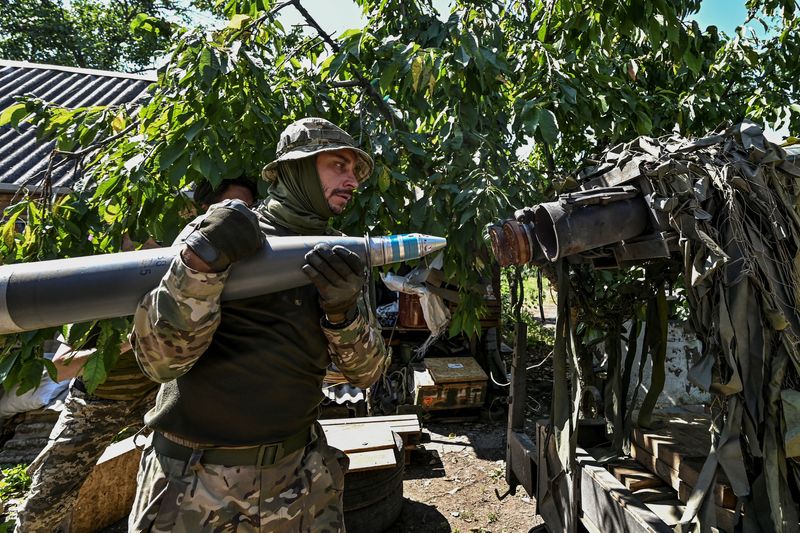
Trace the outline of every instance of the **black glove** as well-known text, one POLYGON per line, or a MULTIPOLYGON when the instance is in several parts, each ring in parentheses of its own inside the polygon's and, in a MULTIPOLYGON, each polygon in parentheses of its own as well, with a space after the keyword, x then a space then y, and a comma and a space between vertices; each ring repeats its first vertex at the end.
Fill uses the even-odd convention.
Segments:
POLYGON ((518 222, 525 223, 529 223, 534 222, 535 218, 534 212, 532 207, 525 207, 514 212, 514 217, 518 222))
POLYGON ((259 227, 258 218, 241 200, 230 199, 211 206, 206 215, 186 238, 185 243, 191 250, 214 270, 219 271, 225 270, 230 264, 253 255, 263 246, 264 237, 259 227))
POLYGON ((337 245, 332 248, 327 244, 322 243, 315 246, 305 257, 307 263, 302 268, 303 272, 309 277, 319 291, 321 307, 328 317, 346 315, 355 308, 364 283, 364 264, 358 255, 344 247, 337 245))

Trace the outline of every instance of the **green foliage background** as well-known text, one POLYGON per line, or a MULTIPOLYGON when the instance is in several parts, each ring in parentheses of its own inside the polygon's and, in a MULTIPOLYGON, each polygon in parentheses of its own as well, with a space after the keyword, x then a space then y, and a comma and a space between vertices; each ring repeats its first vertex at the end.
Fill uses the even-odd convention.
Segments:
MULTIPOLYGON (((559 191, 570 173, 602 149, 642 134, 659 135, 674 131, 693 136, 746 117, 774 124, 784 120, 796 132, 800 119, 796 82, 799 72, 798 7, 790 0, 749 0, 750 12, 772 28, 764 41, 742 29, 730 37, 687 21, 699 8, 700 0, 455 1, 449 17, 441 21, 428 0, 357 0, 368 22, 334 39, 320 32, 284 28, 276 18, 280 9, 303 9, 302 1, 230 0, 215 6, 229 21, 215 31, 174 30, 169 64, 160 71, 146 104, 63 110, 29 96, 0 113, 0 124, 36 128, 42 138, 58 138, 58 149, 82 164, 84 179, 69 196, 33 195, 5 210, 0 253, 5 263, 118 251, 125 231, 140 243, 150 236, 167 243, 178 233, 191 206, 177 191, 204 179, 216 183, 242 174, 257 176, 262 165, 273 158, 278 133, 293 119, 310 115, 323 116, 347 129, 376 160, 376 171, 339 222, 344 232, 382 234, 416 231, 448 237, 445 273, 462 288, 462 302, 450 332, 478 332, 481 295, 472 289, 491 266, 485 242, 485 224, 559 191)), ((42 368, 39 340, 54 334, 48 330, 6 338, 0 369, 5 386, 33 387, 42 368)), ((100 382, 113 362, 125 323, 104 322, 99 354, 88 373, 91 383, 100 382)), ((161 35, 159 15, 147 14, 133 20, 134 31, 153 40, 161 35)), ((76 342, 85 333, 71 331, 76 342)))
POLYGON ((18 0, 0 2, 0 58, 79 67, 135 71, 152 65, 155 55, 168 48, 181 26, 202 15, 209 20, 214 9, 208 0, 135 0, 116 1, 94 0, 18 0))

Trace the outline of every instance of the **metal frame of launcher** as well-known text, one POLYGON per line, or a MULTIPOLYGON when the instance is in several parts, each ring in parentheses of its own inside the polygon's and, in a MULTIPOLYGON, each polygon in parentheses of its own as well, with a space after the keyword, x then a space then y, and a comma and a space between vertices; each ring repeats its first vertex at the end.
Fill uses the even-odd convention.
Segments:
POLYGON ((501 266, 532 264, 541 266, 565 258, 571 263, 589 262, 596 268, 618 268, 655 258, 668 258, 677 248, 677 235, 669 226, 666 214, 659 210, 653 183, 639 169, 641 161, 635 158, 622 168, 601 165, 590 169, 581 176, 584 181, 576 191, 559 195, 557 201, 544 203, 518 211, 519 217, 502 220, 488 228, 494 254, 501 266))

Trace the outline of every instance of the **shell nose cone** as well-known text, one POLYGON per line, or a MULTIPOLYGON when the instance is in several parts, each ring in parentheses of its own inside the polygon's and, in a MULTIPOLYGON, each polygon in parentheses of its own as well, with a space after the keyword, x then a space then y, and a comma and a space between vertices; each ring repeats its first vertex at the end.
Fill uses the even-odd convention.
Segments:
POLYGON ((429 254, 442 249, 446 246, 447 242, 446 238, 439 237, 435 236, 425 235, 421 235, 420 238, 423 250, 425 255, 429 254))

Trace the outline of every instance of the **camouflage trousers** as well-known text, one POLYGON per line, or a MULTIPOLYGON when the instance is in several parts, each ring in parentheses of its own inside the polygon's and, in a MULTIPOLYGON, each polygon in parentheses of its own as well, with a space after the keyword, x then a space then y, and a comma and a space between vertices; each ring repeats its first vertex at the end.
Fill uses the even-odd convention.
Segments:
POLYGON ((21 533, 33 532, 42 533, 57 531, 70 532, 71 513, 81 487, 101 455, 119 432, 129 426, 142 426, 144 413, 154 404, 156 389, 139 400, 123 401, 100 399, 71 386, 63 409, 56 424, 50 434, 48 443, 28 469, 32 482, 26 498, 18 510, 16 532, 21 533))
POLYGON ((251 466, 225 466, 202 463, 190 466, 186 462, 166 457, 149 448, 143 454, 137 479, 137 494, 129 520, 129 532, 205 532, 324 533, 345 532, 342 505, 345 472, 349 461, 343 453, 327 444, 321 429, 317 426, 315 432, 318 436, 304 448, 288 455, 273 465, 263 467, 251 466))

